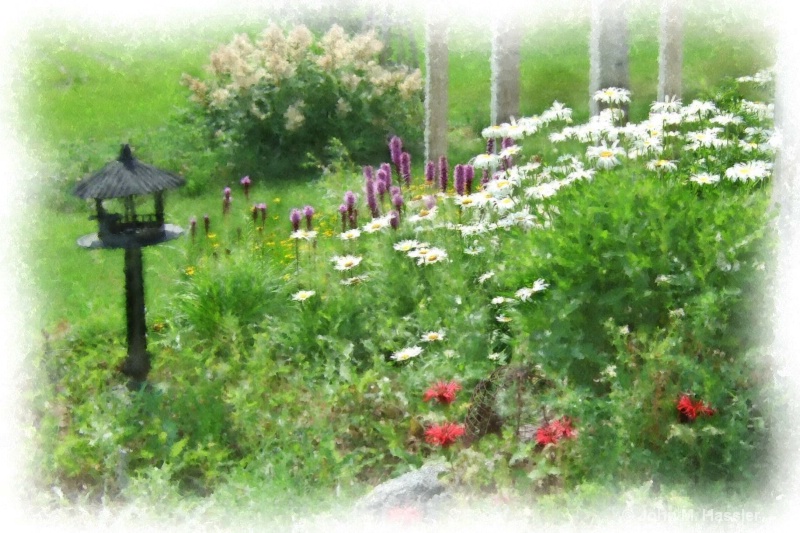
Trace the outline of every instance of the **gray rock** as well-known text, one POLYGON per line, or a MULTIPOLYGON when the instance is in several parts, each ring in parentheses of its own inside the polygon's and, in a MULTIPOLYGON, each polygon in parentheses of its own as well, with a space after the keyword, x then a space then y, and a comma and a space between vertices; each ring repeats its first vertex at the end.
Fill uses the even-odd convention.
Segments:
POLYGON ((401 507, 415 506, 427 514, 433 504, 438 504, 447 499, 446 485, 437 478, 440 474, 449 470, 450 466, 443 462, 432 462, 424 465, 420 468, 380 484, 357 502, 355 507, 356 511, 378 513, 385 512, 392 508, 401 507))

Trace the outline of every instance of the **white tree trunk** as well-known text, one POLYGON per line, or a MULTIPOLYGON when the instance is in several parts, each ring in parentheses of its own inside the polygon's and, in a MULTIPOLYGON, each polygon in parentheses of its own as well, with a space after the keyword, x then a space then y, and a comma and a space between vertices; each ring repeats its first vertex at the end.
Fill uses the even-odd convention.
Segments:
POLYGON ((610 87, 629 88, 628 35, 627 6, 627 0, 592 0, 591 9, 590 62, 590 110, 592 115, 596 115, 602 108, 591 96, 600 89, 610 87))
POLYGON ((492 39, 491 70, 491 123, 494 125, 506 122, 519 117, 520 95, 520 57, 522 34, 522 29, 519 21, 510 10, 506 9, 503 13, 493 18, 492 39))
POLYGON ((662 0, 660 19, 659 54, 659 73, 657 99, 663 102, 666 96, 680 98, 682 94, 682 88, 683 12, 682 0, 662 0))
POLYGON ((448 108, 448 51, 446 19, 441 8, 431 6, 428 10, 426 22, 426 73, 425 96, 425 161, 436 161, 441 156, 447 156, 448 108))

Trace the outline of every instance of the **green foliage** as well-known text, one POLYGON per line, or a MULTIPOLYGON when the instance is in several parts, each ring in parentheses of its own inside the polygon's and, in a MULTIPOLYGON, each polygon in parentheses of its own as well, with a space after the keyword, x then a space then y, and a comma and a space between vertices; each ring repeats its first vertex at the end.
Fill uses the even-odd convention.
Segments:
POLYGON ((372 157, 383 151, 390 134, 398 134, 418 144, 418 125, 421 120, 421 95, 422 81, 419 70, 411 70, 406 67, 384 67, 376 61, 384 45, 371 33, 348 37, 340 26, 334 26, 317 40, 305 26, 297 26, 287 32, 272 24, 253 42, 245 35, 237 35, 230 44, 221 47, 211 55, 210 76, 206 81, 189 76, 184 78, 201 113, 219 143, 230 148, 236 158, 253 158, 247 162, 254 167, 276 159, 285 161, 290 169, 300 169, 297 160, 309 152, 319 157, 333 137, 342 140, 350 152, 359 157, 372 157))

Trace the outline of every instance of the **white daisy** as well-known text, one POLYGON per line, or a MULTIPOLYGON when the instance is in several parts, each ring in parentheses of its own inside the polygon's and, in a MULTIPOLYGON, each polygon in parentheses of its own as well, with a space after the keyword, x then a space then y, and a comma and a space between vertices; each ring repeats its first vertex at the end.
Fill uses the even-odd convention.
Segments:
POLYGON ((360 237, 361 233, 360 229, 351 229, 344 232, 339 235, 340 240, 354 240, 360 237))
POLYGON ((719 182, 721 176, 714 174, 710 174, 706 172, 701 172, 691 176, 689 181, 702 185, 711 184, 719 182))
POLYGON ((408 347, 394 353, 390 358, 396 361, 405 361, 420 355, 423 349, 417 346, 408 347))
POLYGON ((444 339, 445 335, 444 331, 441 330, 437 331, 431 331, 424 333, 421 337, 421 342, 429 342, 440 341, 444 339))
POLYGON ((314 295, 316 291, 306 290, 301 290, 296 293, 292 296, 292 300, 302 302, 308 299, 314 295))
POLYGON ((359 256, 345 255, 347 256, 335 256, 331 259, 335 264, 334 268, 340 271, 344 271, 349 270, 359 265, 363 258, 359 256))

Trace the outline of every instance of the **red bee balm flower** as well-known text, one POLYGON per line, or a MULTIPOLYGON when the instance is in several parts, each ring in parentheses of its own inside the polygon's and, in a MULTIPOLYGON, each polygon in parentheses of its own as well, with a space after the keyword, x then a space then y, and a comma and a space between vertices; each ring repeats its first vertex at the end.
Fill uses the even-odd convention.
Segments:
POLYGON ((554 420, 538 428, 536 434, 536 440, 539 445, 555 444, 560 440, 565 438, 569 439, 577 437, 577 432, 572 426, 572 422, 567 416, 560 419, 554 420))
POLYGON ((454 443, 458 438, 464 435, 465 429, 463 425, 449 422, 446 422, 440 425, 435 424, 428 428, 425 433, 426 442, 443 447, 447 447, 454 443))
POLYGON ((441 403, 446 404, 452 403, 455 399, 457 391, 461 390, 461 385, 454 381, 447 382, 441 381, 430 387, 424 394, 423 401, 429 401, 434 399, 441 403))
POLYGON ((676 407, 680 414, 681 421, 686 422, 691 422, 695 420, 698 415, 712 416, 717 411, 700 400, 694 403, 688 394, 682 394, 676 405, 676 407))

